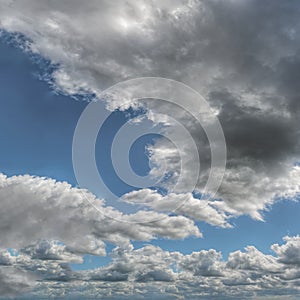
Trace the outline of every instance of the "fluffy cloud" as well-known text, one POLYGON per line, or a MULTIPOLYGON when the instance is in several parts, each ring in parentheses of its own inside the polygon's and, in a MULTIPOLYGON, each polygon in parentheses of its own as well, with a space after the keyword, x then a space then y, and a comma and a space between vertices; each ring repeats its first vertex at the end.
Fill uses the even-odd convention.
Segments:
POLYGON ((221 260, 222 260, 222 254, 218 252, 213 249, 209 250, 210 251, 203 250, 199 252, 193 252, 192 254, 183 256, 179 264, 183 269, 192 272, 196 276, 205 276, 209 277, 210 276, 214 277, 223 276, 224 264, 221 260))
MULTIPOLYGON (((99 255, 105 255, 105 245, 103 241, 108 241, 112 243, 123 245, 129 244, 130 240, 149 240, 159 236, 167 238, 184 238, 191 235, 200 236, 200 232, 191 220, 181 216, 171 218, 167 215, 143 211, 128 215, 124 215, 111 207, 105 206, 104 202, 85 190, 72 188, 69 184, 48 179, 26 175, 9 177, 0 174, 1 224, 1 247, 22 248, 41 239, 48 239, 59 240, 68 246, 69 251, 99 255), (152 219, 154 213, 156 217, 160 217, 159 221, 150 223, 144 222, 148 219, 152 219)), ((27 248, 26 252, 36 256, 60 256, 59 252, 65 250, 63 246, 52 244, 46 244, 40 243, 37 248, 27 248)))
MULTIPOLYGON (((95 298, 111 295, 116 298, 140 295, 145 298, 165 293, 167 298, 186 296, 193 299, 215 295, 238 298, 253 295, 254 291, 264 294, 272 287, 272 293, 298 293, 298 280, 300 276, 298 253, 300 248, 299 237, 285 237, 283 245, 275 244, 271 246, 276 255, 266 255, 250 245, 245 250, 230 253, 227 261, 223 261, 222 254, 213 249, 186 254, 166 251, 151 244, 135 250, 130 244, 130 240, 149 240, 157 236, 177 238, 200 234, 197 228, 190 220, 182 216, 174 216, 162 215, 166 217, 155 225, 151 223, 128 223, 108 218, 117 214, 120 218, 120 212, 106 206, 103 201, 96 198, 89 192, 74 188, 67 184, 49 179, 34 177, 28 175, 8 177, 1 175, 0 187, 1 211, 1 247, 13 247, 17 250, 0 250, 0 266, 1 270, 0 287, 1 295, 14 295, 31 291, 36 297, 65 295, 82 297, 89 295, 95 298), (84 253, 105 255, 105 241, 118 244, 111 254, 113 262, 108 265, 94 270, 75 272, 70 267, 70 263, 82 263, 84 253), (90 197, 102 210, 102 214, 91 205, 84 197, 90 197), (17 221, 18 229, 14 227, 17 221)), ((170 194, 164 197, 152 190, 141 190, 128 195, 127 201, 141 199, 158 210, 163 210, 168 201, 182 200, 178 194, 170 194)), ((194 214, 206 215, 201 209, 215 215, 209 218, 218 220, 218 209, 213 207, 200 207, 201 200, 195 199, 190 194, 188 199, 184 198, 191 207, 199 206, 200 212, 194 214)), ((139 212, 131 215, 121 215, 126 220, 142 220, 150 213, 160 214, 155 212, 139 212)), ((191 210, 180 210, 184 214, 189 214, 191 210)))
POLYGON ((36 243, 32 245, 30 245, 22 249, 22 253, 24 253, 28 255, 33 259, 48 260, 56 260, 64 262, 73 263, 82 263, 83 261, 82 257, 71 252, 68 249, 65 245, 63 245, 57 241, 41 240, 36 243))
POLYGON ((300 175, 300 170, 299 166, 289 166, 285 165, 285 169, 279 174, 276 173, 268 174, 269 170, 265 170, 257 173, 256 169, 252 167, 241 166, 227 169, 224 179, 219 191, 219 195, 222 195, 227 200, 222 203, 217 202, 216 205, 220 205, 224 211, 239 215, 244 214, 248 214, 255 219, 262 220, 261 210, 262 211, 270 207, 276 200, 291 199, 298 196, 300 191, 299 183, 300 175))
MULTIPOLYGON (((108 265, 93 270, 81 271, 73 271, 65 265, 64 257, 62 261, 52 257, 37 258, 24 254, 9 255, 15 262, 2 268, 9 268, 9 272, 3 274, 2 282, 12 282, 17 274, 23 274, 29 280, 35 274, 39 280, 32 292, 32 296, 43 297, 48 296, 78 298, 87 297, 96 298, 111 297, 115 299, 134 298, 148 299, 155 297, 159 299, 182 299, 186 296, 186 299, 266 299, 280 295, 289 294, 290 300, 295 298, 300 294, 299 285, 299 277, 300 271, 298 262, 283 262, 282 253, 278 254, 278 247, 283 251, 291 247, 291 242, 298 240, 298 237, 285 237, 282 245, 272 244, 271 248, 277 250, 276 255, 268 255, 261 252, 253 246, 246 247, 244 251, 237 251, 230 253, 227 261, 223 259, 222 254, 213 249, 184 254, 177 252, 165 251, 156 246, 146 245, 136 250, 132 246, 125 248, 117 247, 111 252, 112 262, 108 265)), ((300 246, 294 243, 292 247, 299 252, 300 246)), ((27 287, 26 281, 22 283, 27 287)))
POLYGON ((195 220, 204 221, 210 224, 223 227, 228 227, 231 226, 227 223, 225 214, 219 211, 213 201, 200 200, 194 197, 191 193, 187 194, 180 194, 170 193, 165 196, 163 196, 155 190, 145 189, 141 189, 143 190, 133 191, 122 196, 122 200, 128 203, 133 204, 137 204, 150 207, 156 211, 173 212, 187 216, 195 220))
POLYGON ((300 254, 299 250, 300 246, 300 236, 290 237, 286 236, 288 237, 284 237, 285 244, 281 245, 276 244, 272 245, 272 249, 277 255, 279 259, 282 263, 294 265, 300 265, 300 254))
POLYGON ((274 272, 274 273, 282 271, 280 263, 278 264, 277 260, 274 256, 270 255, 266 255, 262 253, 253 246, 249 246, 245 248, 246 252, 238 251, 234 252, 229 255, 227 263, 227 267, 234 269, 247 270, 257 270, 261 272, 265 271, 267 273, 274 272))
POLYGON ((97 269, 92 271, 88 271, 88 276, 93 280, 123 281, 124 280, 141 282, 158 281, 173 281, 175 278, 175 273, 170 269, 170 265, 173 261, 170 253, 152 245, 148 245, 135 251, 132 247, 128 249, 115 248, 112 254, 113 262, 109 267, 97 269))

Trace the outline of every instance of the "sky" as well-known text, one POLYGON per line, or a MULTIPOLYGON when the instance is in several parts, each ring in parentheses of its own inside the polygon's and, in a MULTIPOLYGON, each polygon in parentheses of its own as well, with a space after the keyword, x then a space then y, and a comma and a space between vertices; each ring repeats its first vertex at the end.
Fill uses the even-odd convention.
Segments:
POLYGON ((299 166, 299 87, 300 63, 299 50, 300 8, 297 1, 188 1, 91 1, 86 4, 76 1, 14 1, 0 0, 0 136, 1 144, 0 167, 0 297, 18 299, 257 299, 298 299, 300 279, 299 166), (128 161, 135 175, 129 175, 126 165, 128 161), (148 180, 154 180, 154 185, 138 186, 148 180), (97 129, 101 116, 105 117, 102 127, 97 129), (99 178, 91 172, 95 165, 99 178))

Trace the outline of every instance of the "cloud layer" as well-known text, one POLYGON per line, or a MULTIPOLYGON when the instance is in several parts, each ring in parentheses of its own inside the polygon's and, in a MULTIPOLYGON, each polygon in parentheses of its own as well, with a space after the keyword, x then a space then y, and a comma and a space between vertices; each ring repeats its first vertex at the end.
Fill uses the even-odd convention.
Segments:
POLYGON ((67 264, 75 261, 69 255, 67 250, 65 254, 56 243, 43 241, 38 243, 34 248, 39 249, 40 255, 36 257, 36 251, 21 249, 19 253, 14 255, 6 251, 1 251, 1 275, 0 279, 1 295, 11 295, 32 290, 32 295, 39 297, 62 297, 76 299, 81 297, 94 298, 112 297, 112 299, 175 299, 265 299, 283 296, 289 295, 290 299, 297 299, 300 293, 299 286, 300 271, 299 262, 294 254, 300 251, 300 236, 285 237, 282 245, 275 244, 271 246, 276 255, 264 254, 253 246, 230 253, 226 262, 222 257, 222 254, 213 249, 197 251, 190 254, 183 254, 179 252, 169 252, 150 244, 136 250, 131 246, 126 249, 117 247, 110 254, 113 260, 109 265, 86 271, 72 271, 67 264))
MULTIPOLYGON (((227 260, 223 259, 222 254, 213 249, 197 251, 190 254, 166 251, 150 244, 135 250, 131 244, 132 240, 148 241, 157 237, 176 239, 201 235, 198 229, 191 220, 183 216, 172 216, 164 215, 164 219, 155 223, 127 223, 129 219, 145 220, 149 214, 160 214, 156 212, 140 212, 130 215, 125 215, 105 205, 104 201, 96 198, 89 192, 72 187, 66 183, 28 175, 8 177, 1 175, 0 180, 1 217, 0 286, 1 296, 15 296, 19 294, 30 293, 31 297, 69 297, 73 299, 85 297, 93 298, 111 296, 116 299, 138 297, 148 299, 155 297, 163 299, 176 298, 196 299, 210 297, 221 299, 252 297, 261 295, 298 294, 300 270, 300 260, 298 254, 300 250, 300 240, 298 236, 284 238, 284 245, 275 244, 270 247, 275 255, 266 255, 253 246, 246 247, 244 251, 238 251, 230 253, 227 260), (110 254, 112 262, 106 266, 86 271, 73 271, 70 265, 74 263, 81 264, 85 254, 106 255, 105 246, 106 241, 117 245, 110 254), (88 202, 86 197, 97 205, 98 211, 88 202), (117 214, 119 222, 110 218, 117 214)), ((217 205, 213 206, 189 195, 185 202, 187 206, 180 207, 177 213, 220 226, 227 226, 226 217, 219 212, 217 205)), ((149 199, 148 204, 160 211, 168 210, 169 201, 182 196, 170 194, 170 200, 151 190, 142 190, 127 194, 123 200, 129 201, 144 197, 149 199)))
MULTIPOLYGON (((54 86, 67 94, 86 93, 100 94, 101 90, 118 81, 143 76, 161 76, 183 81, 204 95, 218 116, 224 131, 228 152, 227 172, 217 197, 223 200, 222 209, 232 215, 248 214, 257 219, 262 219, 261 211, 269 207, 276 199, 284 196, 295 197, 299 192, 298 176, 298 169, 293 169, 293 164, 299 160, 299 85, 297 81, 299 74, 299 9, 297 1, 223 1, 219 0, 209 1, 142 1, 138 3, 134 1, 91 1, 84 5, 79 1, 50 2, 26 0, 21 2, 17 1, 1 0, 0 5, 0 27, 10 32, 20 32, 31 40, 22 47, 47 58, 59 67, 53 74, 54 86)), ((199 148, 202 171, 198 186, 200 194, 210 168, 209 146, 205 137, 191 119, 174 107, 144 104, 149 111, 148 117, 154 121, 153 112, 166 111, 187 126, 199 148)), ((170 144, 160 141, 152 147, 151 161, 159 168, 163 158, 171 162, 174 176, 180 172, 176 151, 172 151, 170 144)), ((190 179, 188 170, 192 170, 194 158, 187 148, 181 155, 187 158, 186 172, 181 175, 188 184, 190 179)), ((107 104, 111 110, 124 104, 124 98, 107 104)), ((174 139, 181 139, 174 126, 165 129, 173 134, 174 139)), ((169 124, 168 118, 155 121, 164 125, 169 124)), ((180 193, 189 192, 181 188, 180 193)))

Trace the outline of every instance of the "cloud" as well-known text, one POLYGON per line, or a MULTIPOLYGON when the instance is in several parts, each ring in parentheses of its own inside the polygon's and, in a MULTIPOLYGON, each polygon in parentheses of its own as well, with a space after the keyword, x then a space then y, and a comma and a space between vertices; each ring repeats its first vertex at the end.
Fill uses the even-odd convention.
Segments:
POLYGON ((156 211, 169 212, 175 212, 176 214, 183 215, 195 220, 199 221, 203 221, 208 223, 214 225, 222 227, 230 227, 226 219, 226 215, 218 210, 214 205, 213 201, 200 200, 194 197, 191 193, 187 194, 182 194, 170 193, 165 196, 163 196, 155 190, 147 189, 140 189, 142 190, 134 191, 130 192, 122 196, 122 201, 132 204, 138 204, 144 206, 150 207, 156 211))
POLYGON ((173 281, 175 273, 169 268, 173 260, 169 252, 163 250, 158 247, 152 245, 148 245, 144 247, 136 250, 131 247, 127 249, 115 248, 112 253, 113 263, 105 268, 101 268, 91 271, 87 271, 89 278, 93 280, 116 280, 116 278, 122 281, 125 279, 129 281, 146 282, 153 281, 162 281, 164 282, 173 281))
MULTIPOLYGON (((300 271, 298 262, 282 261, 282 253, 276 255, 264 254, 253 246, 247 246, 244 251, 240 250, 230 253, 228 259, 224 260, 221 253, 214 249, 195 251, 190 254, 185 254, 178 252, 166 251, 157 246, 149 244, 135 250, 132 245, 126 248, 115 247, 110 255, 113 261, 107 265, 93 270, 79 271, 73 271, 64 263, 64 259, 60 261, 55 258, 41 259, 19 253, 12 257, 16 261, 11 265, 1 268, 8 268, 10 272, 3 272, 2 282, 12 282, 16 272, 33 279, 33 273, 39 279, 31 293, 32 297, 63 297, 75 299, 85 297, 97 298, 110 297, 114 299, 126 299, 133 298, 150 299, 151 296, 160 299, 182 298, 193 299, 264 299, 281 295, 288 295, 293 299, 299 295, 299 277, 300 271)), ((299 238, 295 237, 285 237, 282 245, 275 244, 270 247, 277 251, 278 247, 282 250, 290 248, 293 242, 299 238)), ((299 245, 293 244, 294 251, 299 251, 299 245)))
POLYGON ((0 266, 0 296, 3 297, 12 297, 14 296, 23 294, 30 291, 34 287, 35 281, 34 283, 35 278, 31 275, 26 272, 13 267, 6 267, 0 266))
POLYGON ((82 257, 73 253, 70 251, 68 249, 65 245, 63 245, 57 241, 41 240, 38 241, 38 242, 32 245, 30 245, 24 248, 21 249, 22 253, 24 253, 28 255, 33 259, 48 260, 56 260, 64 262, 73 263, 82 263, 83 261, 82 257))
POLYGON ((271 208, 271 206, 275 201, 291 199, 297 198, 299 194, 299 180, 300 170, 299 166, 289 166, 285 165, 285 169, 281 170, 281 173, 276 173, 268 174, 268 170, 264 170, 258 173, 255 167, 238 166, 227 170, 225 176, 225 178, 219 191, 219 195, 222 195, 227 200, 220 204, 224 210, 230 212, 234 215, 248 214, 255 219, 259 220, 263 220, 261 213, 264 210, 271 208))
POLYGON ((285 244, 281 245, 276 244, 272 245, 272 250, 275 252, 279 259, 279 261, 285 264, 298 265, 300 265, 300 255, 299 251, 300 245, 300 238, 299 236, 291 237, 285 236, 287 237, 284 237, 285 244))
MULTIPOLYGON (((79 1, 50 2, 26 0, 21 2, 1 0, 0 5, 0 27, 10 32, 20 32, 31 40, 24 47, 47 58, 59 66, 53 74, 54 86, 67 94, 88 93, 100 94, 101 90, 121 80, 143 76, 156 76, 172 78, 188 84, 203 94, 217 114, 223 128, 227 144, 228 153, 227 174, 217 196, 224 201, 224 210, 232 215, 248 214, 257 219, 262 219, 260 211, 270 207, 278 193, 271 193, 280 185, 282 189, 279 194, 294 190, 287 197, 295 197, 299 192, 299 184, 292 180, 294 163, 299 160, 299 86, 297 80, 299 73, 300 22, 297 2, 268 1, 262 2, 257 0, 245 1, 179 1, 118 1, 113 4, 109 1, 91 1, 84 5, 79 1), (266 192, 258 183, 266 181, 268 188, 266 192), (285 178, 290 179, 283 185, 285 178)), ((172 106, 164 109, 163 105, 144 104, 149 110, 148 118, 155 111, 167 111, 170 116, 174 116, 190 130, 199 148, 202 172, 198 187, 200 193, 210 168, 210 154, 207 140, 191 119, 172 106)), ((173 174, 179 174, 178 158, 169 144, 159 140, 153 147, 151 160, 159 166, 164 158, 173 163, 173 174)), ((194 167, 190 148, 181 153, 187 160, 186 172, 182 174, 186 183, 190 181, 189 173, 194 167)), ((112 109, 124 104, 123 99, 107 104, 112 109)), ((174 138, 181 139, 172 125, 169 129, 174 138)), ((167 120, 160 120, 166 126, 167 120)))
POLYGON ((192 254, 183 256, 179 264, 183 269, 192 272, 196 276, 207 276, 207 277, 211 276, 213 277, 224 276, 223 272, 224 270, 224 264, 222 261, 222 254, 213 249, 207 250, 209 251, 204 250, 197 252, 193 252, 192 254))
MULTIPOLYGON (((299 263, 283 262, 280 255, 271 255, 262 253, 253 246, 247 246, 243 252, 239 250, 229 254, 228 259, 224 260, 221 253, 213 249, 197 251, 190 254, 183 254, 179 252, 165 251, 156 246, 148 245, 138 249, 131 248, 124 250, 120 248, 115 248, 112 254, 113 262, 108 266, 86 272, 99 282, 89 282, 96 285, 103 281, 106 273, 110 279, 113 272, 123 274, 122 285, 126 274, 128 285, 127 297, 136 294, 137 289, 144 289, 143 296, 147 299, 147 290, 157 289, 163 291, 165 299, 169 297, 179 298, 184 295, 187 299, 237 299, 246 298, 255 299, 255 295, 261 295, 262 299, 266 299, 269 294, 274 296, 282 294, 299 294, 298 283, 295 276, 291 279, 291 273, 299 275, 299 263), (95 278, 95 274, 102 275, 95 278)), ((271 245, 272 249, 279 247, 283 249, 290 247, 291 241, 295 241, 299 237, 285 237, 283 245, 271 245)), ((295 249, 299 250, 299 245, 294 245, 295 249)))
POLYGON ((282 266, 278 262, 277 258, 271 255, 266 255, 258 250, 253 246, 249 246, 245 248, 246 252, 238 251, 230 253, 227 263, 228 268, 244 270, 257 270, 261 272, 271 273, 282 272, 282 266))
MULTIPOLYGON (((65 182, 56 182, 55 180, 37 177, 33 177, 28 175, 8 177, 0 174, 1 226, 1 247, 23 248, 39 240, 46 239, 58 240, 66 245, 68 250, 74 253, 105 255, 105 241, 121 245, 128 245, 131 240, 150 240, 158 236, 168 238, 181 239, 192 235, 200 236, 200 232, 191 220, 181 216, 170 216, 153 212, 137 212, 136 214, 126 215, 104 204, 104 200, 100 200, 87 191, 73 188, 65 182), (146 223, 147 219, 152 219, 154 214, 161 219, 156 222, 146 223), (97 210, 89 202, 96 204, 97 210)), ((23 250, 37 256, 60 256, 58 252, 66 250, 62 245, 41 243, 34 248, 23 250)))
POLYGON ((93 270, 79 271, 73 271, 69 265, 74 259, 61 243, 50 241, 39 241, 34 245, 13 253, 5 250, 1 250, 0 261, 0 287, 1 296, 13 296, 31 291, 31 297, 63 297, 75 299, 84 297, 101 298, 110 296, 114 299, 138 297, 146 299, 157 296, 163 299, 180 298, 184 296, 188 299, 236 299, 261 297, 266 300, 268 295, 300 295, 299 287, 300 269, 298 260, 287 260, 286 256, 299 252, 298 236, 284 238, 284 243, 271 245, 275 255, 265 254, 261 252, 253 246, 247 246, 244 251, 240 250, 230 253, 227 260, 223 259, 222 254, 214 249, 195 251, 190 254, 185 254, 178 252, 166 251, 157 246, 148 244, 136 249, 131 245, 125 248, 117 246, 110 254, 112 262, 107 265, 93 270), (45 254, 45 249, 51 249, 52 253, 45 254))

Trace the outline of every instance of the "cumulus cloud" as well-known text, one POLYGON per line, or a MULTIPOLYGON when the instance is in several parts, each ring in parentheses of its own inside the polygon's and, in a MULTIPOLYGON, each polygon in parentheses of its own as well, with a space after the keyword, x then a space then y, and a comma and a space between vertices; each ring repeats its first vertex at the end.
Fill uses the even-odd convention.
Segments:
POLYGON ((296 265, 300 264, 300 255, 299 251, 300 243, 300 238, 299 236, 291 237, 285 236, 287 237, 284 237, 285 244, 281 245, 276 244, 272 245, 272 249, 277 255, 279 259, 282 263, 288 264, 292 264, 296 265))
MULTIPOLYGON (((163 293, 170 298, 184 295, 190 299, 215 295, 239 298, 246 295, 253 295, 254 290, 264 294, 272 287, 272 293, 298 293, 297 281, 300 277, 299 260, 297 255, 300 246, 299 237, 285 237, 283 245, 275 244, 270 247, 276 255, 266 255, 252 246, 246 247, 245 251, 231 252, 226 262, 221 253, 213 249, 197 251, 190 254, 166 251, 150 244, 135 250, 130 243, 131 240, 148 240, 157 237, 180 238, 200 234, 192 221, 182 216, 167 216, 155 225, 151 223, 139 223, 135 224, 112 220, 107 214, 111 213, 110 217, 121 213, 107 206, 89 192, 74 188, 66 183, 28 175, 8 177, 2 174, 0 184, 1 214, 1 246, 6 248, 14 246, 15 250, 0 250, 0 289, 1 295, 14 295, 31 291, 33 296, 78 296, 104 297, 112 294, 114 298, 140 296, 145 298, 163 293), (83 263, 83 254, 105 255, 105 242, 111 242, 119 245, 111 252, 112 261, 109 265, 93 270, 76 272, 70 267, 70 263, 83 263), (103 211, 96 210, 84 197, 90 197, 103 211), (13 226, 18 222, 18 229, 13 226)), ((164 211, 168 201, 177 201, 178 194, 169 194, 164 197, 152 190, 142 190, 128 194, 126 201, 135 201, 139 199, 153 206, 155 210, 164 211)), ((209 220, 218 219, 218 209, 213 206, 208 208, 200 205, 203 200, 196 199, 189 195, 186 209, 179 212, 185 215, 192 214, 191 206, 200 210, 190 217, 203 219, 206 212, 211 215, 209 220)), ((125 221, 131 218, 142 221, 149 213, 162 214, 161 212, 144 212, 127 215, 121 214, 125 221)), ((225 222, 226 218, 220 219, 225 222)))
MULTIPOLYGON (((0 283, 0 291, 1 295, 17 294, 32 288, 34 284, 31 273, 49 281, 62 282, 76 279, 76 275, 71 270, 69 263, 83 263, 83 254, 106 255, 105 243, 110 242, 127 248, 132 240, 141 240, 146 241, 159 237, 181 239, 192 235, 201 236, 199 230, 191 220, 181 216, 169 216, 165 214, 145 211, 129 215, 125 215, 109 206, 105 206, 104 200, 97 199, 94 195, 85 190, 73 188, 65 182, 58 182, 54 180, 26 175, 9 177, 0 173, 1 231, 1 240, 0 244, 2 248, 15 248, 17 255, 12 255, 8 250, 1 250, 0 255, 1 274, 0 283), (150 223, 144 222, 148 219, 153 220, 153 214, 161 220, 150 223), (97 209, 92 204, 96 205, 97 209)), ((118 277, 118 273, 112 273, 111 280, 118 277)), ((150 274, 149 276, 163 276, 163 274, 150 274)))
POLYGON ((57 241, 45 240, 39 240, 38 242, 32 245, 27 246, 21 250, 22 252, 28 255, 33 259, 48 260, 56 260, 64 262, 73 263, 82 263, 83 261, 82 257, 81 256, 71 252, 66 246, 62 244, 57 241))
POLYGON ((280 265, 275 257, 271 255, 266 255, 258 250, 253 246, 249 246, 245 248, 246 252, 239 251, 233 252, 229 255, 227 263, 227 267, 234 269, 249 270, 257 270, 261 272, 271 273, 274 272, 279 272, 282 270, 280 265))
POLYGON ((218 210, 218 205, 214 205, 213 201, 200 200, 194 197, 191 193, 187 194, 182 194, 170 193, 165 196, 163 196, 155 190, 147 189, 142 189, 137 191, 133 191, 122 196, 122 200, 128 203, 133 204, 138 204, 144 206, 150 207, 156 211, 169 212, 173 212, 187 216, 195 220, 199 221, 203 221, 208 223, 214 225, 222 227, 229 227, 231 226, 227 223, 226 216, 223 212, 218 210))
MULTIPOLYGON (((33 177, 28 175, 8 177, 2 174, 0 178, 1 220, 1 247, 21 248, 42 239, 53 239, 65 243, 71 252, 100 255, 105 255, 105 241, 122 245, 128 245, 131 240, 149 240, 159 236, 167 238, 184 238, 191 235, 200 236, 200 232, 191 220, 181 216, 170 216, 153 212, 137 212, 136 214, 126 215, 104 204, 104 200, 97 199, 94 195, 85 190, 73 188, 65 182, 56 182, 55 180, 37 177, 33 177), (146 224, 145 220, 152 219, 153 213, 161 220, 146 224), (91 205, 93 202, 98 209, 91 205)), ((27 248, 27 252, 37 256, 50 255, 59 256, 59 251, 65 250, 63 246, 40 243, 37 248, 27 248)))
POLYGON ((183 256, 179 264, 182 268, 191 272, 196 276, 205 276, 209 277, 210 276, 214 277, 223 276, 224 264, 221 260, 222 260, 222 254, 213 249, 208 250, 210 251, 203 250, 199 252, 193 252, 192 254, 183 256))
MULTIPOLYGON (((197 251, 190 254, 184 254, 177 252, 163 251, 159 246, 147 245, 139 249, 132 248, 125 250, 117 248, 112 252, 113 262, 108 266, 87 272, 96 280, 103 281, 106 274, 110 280, 112 274, 122 274, 124 277, 119 277, 120 281, 124 281, 125 274, 133 295, 137 289, 142 287, 146 290, 159 286, 166 299, 173 296, 179 298, 184 295, 188 299, 205 299, 209 298, 224 299, 240 299, 244 297, 253 298, 261 294, 262 299, 270 294, 274 296, 289 293, 290 295, 299 294, 298 284, 296 274, 299 276, 299 266, 297 262, 283 262, 277 251, 276 255, 264 254, 253 246, 247 246, 244 251, 237 251, 230 253, 227 260, 223 259, 222 254, 213 249, 197 251), (101 275, 95 278, 95 274, 101 275), (170 287, 168 291, 166 285, 170 287)), ((291 241, 298 240, 298 237, 285 237, 282 245, 271 245, 272 249, 276 248, 286 249, 291 247, 291 241)), ((294 251, 299 251, 299 245, 293 243, 294 251)), ((147 292, 143 292, 146 299, 147 292)))
POLYGON ((169 252, 165 251, 158 247, 152 245, 148 245, 135 251, 132 246, 129 249, 115 248, 112 253, 113 263, 106 268, 102 268, 87 272, 92 280, 103 280, 122 281, 124 280, 141 282, 158 281, 173 281, 175 274, 170 268, 170 264, 174 261, 173 260, 169 252))
MULTIPOLYGON (((15 273, 24 275, 32 279, 32 273, 39 277, 31 294, 38 297, 51 296, 73 298, 88 297, 95 298, 112 297, 112 299, 136 298, 147 299, 154 297, 161 299, 185 298, 190 299, 239 299, 243 298, 254 299, 266 299, 280 295, 288 295, 297 297, 300 293, 299 286, 299 277, 300 271, 298 262, 283 261, 281 252, 292 247, 295 252, 300 249, 294 241, 298 241, 299 237, 285 237, 282 245, 275 244, 270 247, 276 250, 275 255, 265 254, 261 252, 253 246, 247 246, 244 251, 240 250, 230 253, 228 259, 224 260, 221 253, 213 249, 197 251, 190 254, 185 254, 178 252, 166 251, 157 246, 148 245, 135 249, 131 246, 126 248, 116 247, 110 254, 113 261, 107 265, 93 270, 79 271, 72 271, 65 263, 65 257, 60 261, 55 256, 38 258, 22 253, 13 255, 7 254, 15 262, 2 268, 7 268, 11 271, 2 274, 1 281, 11 283, 15 278, 15 273)), ((27 287, 26 281, 22 283, 27 287)))

